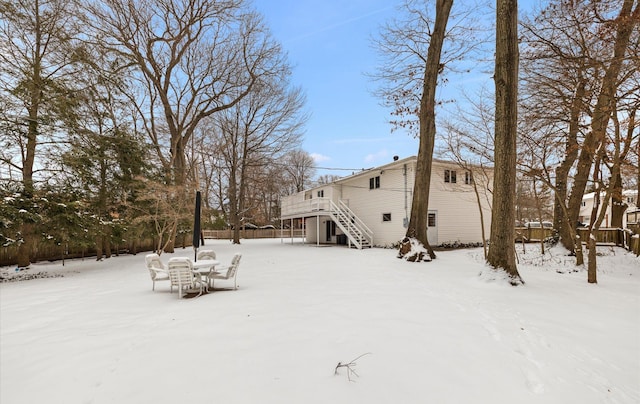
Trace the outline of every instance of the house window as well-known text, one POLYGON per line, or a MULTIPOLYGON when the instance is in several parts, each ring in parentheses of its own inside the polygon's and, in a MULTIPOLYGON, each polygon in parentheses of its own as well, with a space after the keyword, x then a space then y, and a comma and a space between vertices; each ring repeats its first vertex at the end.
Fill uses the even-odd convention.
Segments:
POLYGON ((582 201, 581 205, 582 207, 586 207, 586 202, 584 201, 582 201))
POLYGON ((370 178, 369 187, 369 189, 375 189, 380 188, 380 176, 378 176, 370 178))
POLYGON ((456 172, 455 170, 444 170, 444 182, 447 183, 457 183, 456 172))
POLYGON ((473 180, 472 175, 473 174, 469 171, 465 171, 465 184, 467 185, 471 185, 473 180))
POLYGON ((324 197, 324 190, 321 190, 317 192, 317 196, 320 198, 324 197))
POLYGON ((382 216, 382 221, 385 222, 390 222, 391 220, 391 213, 383 213, 382 216))
POLYGON ((428 227, 436 227, 436 214, 434 213, 429 213, 428 216, 428 227))

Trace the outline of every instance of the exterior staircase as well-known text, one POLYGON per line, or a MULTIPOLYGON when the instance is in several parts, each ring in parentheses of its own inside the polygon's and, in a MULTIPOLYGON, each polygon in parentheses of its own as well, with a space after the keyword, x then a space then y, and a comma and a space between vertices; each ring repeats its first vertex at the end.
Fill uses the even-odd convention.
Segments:
POLYGON ((331 200, 330 207, 330 215, 332 219, 347 237, 349 247, 354 247, 359 249, 366 248, 371 248, 373 244, 373 233, 360 218, 356 216, 352 210, 342 201, 339 201, 337 205, 331 200))

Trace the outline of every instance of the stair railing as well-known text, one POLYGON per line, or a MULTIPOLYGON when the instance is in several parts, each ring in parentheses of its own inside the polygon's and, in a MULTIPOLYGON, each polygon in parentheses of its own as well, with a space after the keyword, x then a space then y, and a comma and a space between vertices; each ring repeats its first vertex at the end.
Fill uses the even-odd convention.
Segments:
POLYGON ((331 213, 336 217, 337 221, 347 232, 350 239, 354 239, 358 248, 362 248, 364 242, 368 242, 371 247, 373 244, 373 233, 369 227, 340 199, 337 206, 333 201, 330 202, 331 206, 331 213))

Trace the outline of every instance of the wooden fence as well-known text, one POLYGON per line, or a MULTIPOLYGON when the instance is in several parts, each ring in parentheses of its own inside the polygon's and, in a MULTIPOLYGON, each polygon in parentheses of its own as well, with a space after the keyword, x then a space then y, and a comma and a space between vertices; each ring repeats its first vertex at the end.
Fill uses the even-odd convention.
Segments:
MULTIPOLYGON (((48 261, 81 258, 96 257, 96 250, 95 246, 75 246, 71 244, 67 245, 55 245, 49 242, 39 241, 34 243, 30 256, 31 262, 48 261)), ((111 255, 117 255, 121 253, 133 253, 151 251, 155 249, 155 240, 151 239, 141 239, 125 244, 111 244, 111 255)), ((0 247, 0 266, 8 266, 15 265, 17 261, 18 246, 0 247)), ((176 240, 176 247, 177 247, 180 240, 176 240)), ((189 238, 189 246, 191 242, 189 238)))
MULTIPOLYGON (((290 237, 299 238, 304 237, 304 229, 294 229, 293 231, 290 229, 247 229, 245 230, 240 230, 240 239, 252 239, 275 238, 292 238, 290 237)), ((227 239, 231 240, 233 237, 233 230, 229 229, 224 230, 203 230, 204 239, 227 239)))
POLYGON ((550 228, 539 228, 519 227, 515 227, 516 235, 516 241, 533 242, 538 242, 552 236, 554 232, 554 230, 550 228))
MULTIPOLYGON (((640 255, 640 240, 636 229, 635 232, 630 229, 610 228, 602 228, 598 230, 596 237, 596 243, 599 245, 613 245, 622 247, 632 252, 636 255, 640 255)), ((582 228, 577 230, 583 242, 586 243, 588 231, 587 229, 582 228)))
POLYGON ((637 256, 640 256, 640 234, 636 233, 635 236, 629 236, 629 246, 628 250, 632 252, 637 256))
MULTIPOLYGON (((38 241, 34 245, 30 255, 32 262, 80 258, 96 257, 96 251, 95 246, 83 247, 71 245, 55 245, 50 242, 38 241)), ((299 238, 304 237, 304 230, 294 228, 293 232, 289 229, 248 229, 239 231, 241 239, 276 238, 299 238)), ((153 251, 156 246, 157 240, 151 239, 140 239, 124 244, 111 246, 111 254, 130 253, 153 251)), ((11 266, 17 264, 18 247, 0 247, 0 266, 11 266)), ((233 230, 203 230, 204 238, 215 239, 233 239, 233 230)), ((174 248, 183 248, 192 246, 192 234, 188 233, 177 236, 174 244, 174 248)))
MULTIPOLYGON (((58 246, 42 241, 35 244, 31 254, 33 262, 88 257, 96 257, 96 251, 94 247, 58 246)), ((597 244, 614 245, 620 246, 640 256, 640 225, 635 225, 633 229, 602 228, 597 232, 597 244)), ((248 229, 240 231, 240 238, 245 239, 282 238, 304 238, 304 229, 248 229)), ((152 239, 139 239, 124 245, 112 245, 112 254, 116 255, 120 253, 133 253, 151 251, 155 249, 156 241, 152 239)), ((516 232, 516 241, 534 242, 549 237, 553 234, 553 229, 543 228, 533 228, 517 227, 516 232)), ((1 247, 0 252, 0 266, 16 265, 17 260, 17 247, 1 247)), ((233 239, 233 230, 203 230, 205 239, 233 239)), ((191 246, 191 233, 178 236, 175 243, 175 248, 183 248, 191 246)), ((583 242, 586 242, 586 229, 578 229, 583 242)))
POLYGON ((640 256, 640 223, 633 224, 628 224, 627 228, 623 231, 624 235, 623 241, 625 244, 625 248, 632 252, 637 256, 640 256))
MULTIPOLYGON (((637 237, 640 232, 640 225, 632 225, 630 229, 608 228, 600 228, 597 233, 596 242, 599 245, 614 245, 622 247, 632 252, 637 255, 640 255, 640 238, 637 237)), ((555 230, 548 228, 536 228, 516 227, 516 240, 520 242, 538 242, 552 236, 555 230)), ((588 229, 580 227, 577 231, 583 242, 587 242, 588 229)))

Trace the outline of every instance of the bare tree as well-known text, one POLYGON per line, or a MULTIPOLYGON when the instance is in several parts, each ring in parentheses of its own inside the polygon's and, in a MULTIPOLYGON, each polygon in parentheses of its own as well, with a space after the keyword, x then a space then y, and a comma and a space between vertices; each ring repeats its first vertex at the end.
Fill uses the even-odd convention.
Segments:
MULTIPOLYGON (((454 0, 435 0, 435 19, 429 18, 428 6, 423 2, 408 0, 402 6, 406 14, 404 20, 388 23, 376 44, 380 52, 386 58, 385 62, 375 77, 387 83, 379 92, 387 104, 394 109, 393 114, 400 118, 393 123, 398 127, 403 127, 418 131, 420 140, 410 221, 406 233, 406 237, 417 239, 426 249, 431 259, 435 258, 435 254, 428 242, 427 233, 427 218, 432 159, 436 133, 435 111, 436 103, 436 88, 439 77, 448 63, 461 56, 461 48, 469 49, 463 39, 457 43, 453 42, 443 51, 446 36, 452 36, 452 31, 447 26, 454 0)), ((454 24, 454 28, 460 29, 460 25, 454 24)), ((410 261, 420 261, 414 257, 410 261)), ((400 256, 404 255, 401 250, 400 256)))
POLYGON ((279 164, 274 164, 264 167, 260 167, 258 176, 256 174, 255 193, 255 198, 258 203, 259 209, 255 216, 259 216, 257 222, 261 224, 275 224, 280 217, 280 211, 279 204, 281 196, 286 194, 289 188, 285 185, 288 181, 285 173, 279 164))
POLYGON ((556 154, 560 160, 555 167, 555 185, 556 193, 554 213, 554 228, 558 230, 565 248, 574 251, 574 240, 569 236, 571 232, 568 226, 575 226, 575 223, 566 223, 561 205, 566 203, 570 173, 578 156, 581 140, 587 130, 583 118, 593 97, 596 85, 590 60, 597 53, 595 33, 583 29, 587 17, 584 11, 563 0, 548 5, 531 21, 526 19, 521 23, 525 47, 522 58, 524 90, 523 114, 527 123, 526 133, 541 133, 535 129, 544 127, 545 136, 557 137, 556 144, 547 151, 557 150, 556 154))
POLYGON ((277 161, 289 151, 299 145, 301 133, 300 128, 306 117, 300 112, 305 100, 299 89, 289 89, 287 70, 279 79, 257 84, 256 89, 233 107, 216 117, 216 125, 219 129, 219 150, 224 160, 223 172, 227 179, 228 217, 234 228, 233 243, 240 243, 240 230, 245 214, 255 206, 247 206, 247 194, 251 174, 255 173, 254 167, 268 166, 273 161, 277 161))
MULTIPOLYGON (((626 96, 618 90, 636 74, 637 68, 633 55, 637 55, 638 41, 637 24, 640 17, 637 2, 634 9, 634 1, 573 2, 560 0, 552 3, 541 11, 539 17, 532 23, 524 23, 524 30, 528 50, 525 67, 528 97, 524 105, 530 119, 535 122, 533 129, 545 127, 545 131, 556 136, 558 145, 565 144, 555 171, 556 206, 553 224, 560 230, 560 238, 564 246, 574 252, 581 241, 571 238, 572 228, 577 223, 580 207, 597 150, 605 145, 605 139, 612 117, 615 112, 616 100, 626 96), (562 205, 565 205, 568 217, 564 218, 562 205), (571 184, 570 195, 567 184, 571 184)), ((583 264, 579 254, 577 264, 583 264)))
POLYGON ((288 153, 283 160, 284 167, 283 168, 291 182, 293 186, 293 192, 298 192, 303 191, 306 187, 310 185, 312 179, 315 174, 315 163, 313 157, 307 152, 301 149, 296 149, 288 153))
POLYGON ((432 163, 436 132, 435 113, 436 89, 438 78, 438 73, 442 70, 440 61, 442 49, 445 37, 446 27, 453 0, 436 0, 436 15, 434 29, 430 39, 425 66, 422 93, 419 112, 419 126, 420 140, 417 161, 412 206, 409 223, 406 234, 410 238, 416 238, 425 246, 431 259, 437 257, 428 242, 427 231, 427 217, 430 186, 432 163))
POLYGON ((622 130, 616 114, 612 115, 615 123, 612 138, 607 140, 613 150, 609 150, 604 146, 600 147, 595 157, 594 166, 592 175, 595 188, 594 203, 588 228, 589 237, 587 243, 589 249, 588 258, 588 283, 597 283, 597 259, 596 244, 598 232, 606 215, 608 205, 612 203, 612 216, 616 205, 621 203, 621 195, 614 197, 616 193, 621 193, 621 168, 630 148, 631 133, 635 127, 635 108, 629 118, 629 127, 627 131, 622 130), (608 179, 603 175, 607 172, 611 174, 608 179), (627 136, 627 140, 622 139, 627 136), (604 197, 600 196, 604 193, 604 197))
POLYGON ((631 81, 634 85, 628 87, 629 91, 625 91, 616 97, 615 111, 612 115, 613 128, 608 131, 606 144, 608 156, 604 162, 612 176, 611 207, 611 227, 623 228, 623 217, 629 205, 623 198, 623 190, 624 186, 623 173, 626 167, 637 176, 640 169, 636 161, 634 165, 633 155, 634 144, 640 143, 640 122, 637 118, 640 107, 640 65, 635 71, 636 80, 631 81), (619 159, 619 169, 614 171, 612 165, 619 159), (617 152, 617 160, 615 157, 617 152))
POLYGON ((255 13, 243 11, 243 0, 214 1, 204 0, 154 0, 150 1, 132 0, 103 0, 92 4, 89 9, 94 18, 92 23, 97 31, 102 45, 112 50, 119 59, 133 65, 140 81, 142 94, 135 99, 146 130, 167 173, 167 179, 183 184, 186 178, 185 150, 191 137, 202 120, 235 105, 251 92, 258 79, 280 73, 284 62, 279 45, 272 40, 260 17, 255 13), (169 157, 165 153, 165 144, 169 144, 169 157), (169 133, 169 140, 162 137, 165 130, 169 133))
POLYGON ((495 120, 495 163, 491 229, 489 251, 487 257, 487 263, 494 268, 504 270, 510 279, 510 283, 515 286, 523 283, 517 269, 515 257, 515 234, 514 229, 515 219, 516 159, 516 141, 518 112, 517 107, 518 81, 518 66, 519 62, 517 29, 518 25, 517 0, 497 0, 496 9, 496 24, 495 91, 496 97, 495 120))
POLYGON ((316 185, 323 185, 330 184, 340 179, 341 177, 337 175, 328 174, 319 175, 316 181, 316 185))
POLYGON ((479 213, 484 255, 486 260, 487 254, 487 239, 484 219, 485 207, 491 209, 492 197, 492 174, 489 168, 493 163, 493 146, 494 142, 493 115, 493 106, 488 103, 488 98, 485 91, 481 89, 472 97, 465 95, 466 103, 464 110, 458 103, 455 122, 448 120, 444 126, 447 134, 441 148, 438 152, 445 158, 456 163, 463 169, 469 172, 471 176, 470 181, 475 195, 479 213))
POLYGON ((132 207, 138 213, 132 223, 143 227, 148 224, 154 229, 155 243, 155 252, 160 254, 169 250, 168 246, 173 245, 177 227, 179 223, 190 219, 193 217, 189 207, 192 202, 184 191, 182 187, 173 185, 168 186, 159 182, 142 179, 144 187, 137 204, 132 207))
MULTIPOLYGON (((523 188, 526 181, 534 185, 539 182, 544 188, 548 188, 554 195, 554 209, 562 209, 562 214, 564 231, 568 233, 568 239, 576 242, 574 251, 577 261, 582 262, 582 246, 577 229, 576 224, 567 222, 568 208, 566 198, 561 200, 557 197, 562 191, 557 188, 558 183, 555 178, 558 164, 557 160, 559 156, 557 152, 558 145, 557 140, 553 134, 556 128, 552 126, 545 126, 536 130, 526 118, 520 131, 519 148, 518 169, 523 177, 518 188, 523 188)), ((539 209, 540 203, 534 195, 535 199, 528 207, 534 211, 539 209)), ((541 212, 535 215, 542 221, 541 212)), ((520 203, 517 208, 521 208, 520 203)))
POLYGON ((615 30, 615 37, 613 47, 613 56, 606 67, 602 82, 602 86, 598 94, 597 101, 591 113, 591 131, 587 133, 579 155, 572 189, 569 199, 568 208, 569 220, 573 222, 577 221, 579 214, 579 209, 594 159, 598 150, 603 148, 607 129, 611 116, 614 111, 615 95, 619 82, 619 75, 622 68, 627 47, 632 33, 639 23, 640 19, 640 4, 636 2, 634 10, 634 0, 625 0, 619 15, 616 19, 615 30))

